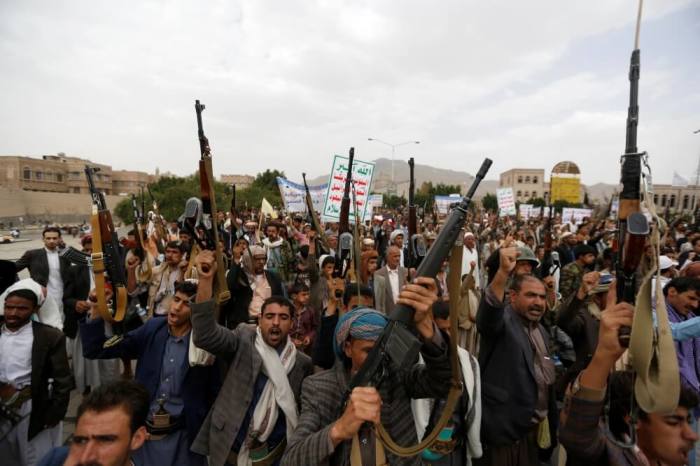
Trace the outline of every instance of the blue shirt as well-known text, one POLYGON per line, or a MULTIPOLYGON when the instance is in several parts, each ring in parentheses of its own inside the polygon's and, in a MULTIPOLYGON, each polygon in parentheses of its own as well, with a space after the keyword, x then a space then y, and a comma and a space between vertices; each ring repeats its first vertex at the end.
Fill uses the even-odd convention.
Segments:
POLYGON ((184 407, 182 392, 184 379, 187 372, 188 366, 187 339, 189 338, 190 332, 180 337, 169 335, 167 339, 163 356, 159 386, 150 408, 151 415, 158 411, 159 408, 158 399, 164 398, 166 400, 164 406, 170 415, 176 417, 181 415, 184 407))

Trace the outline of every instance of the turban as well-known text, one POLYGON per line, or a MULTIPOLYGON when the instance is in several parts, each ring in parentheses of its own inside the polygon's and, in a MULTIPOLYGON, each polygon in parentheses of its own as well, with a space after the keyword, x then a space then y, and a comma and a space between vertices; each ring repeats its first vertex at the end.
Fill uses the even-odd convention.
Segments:
POLYGON ((343 350, 344 344, 350 337, 363 340, 377 340, 380 336, 384 328, 387 324, 387 319, 385 315, 373 309, 364 307, 365 308, 356 308, 343 315, 339 320, 335 330, 335 343, 334 347, 336 355, 342 358, 344 354, 343 350))
POLYGON ((255 245, 250 247, 250 252, 253 257, 260 256, 266 256, 266 252, 264 248, 258 245, 255 245))
POLYGON ((390 242, 393 243, 398 236, 404 236, 404 234, 403 230, 399 229, 395 229, 390 235, 390 242))
POLYGON ((43 305, 45 298, 41 285, 32 279, 28 278, 16 282, 5 291, 4 296, 5 297, 12 293, 20 290, 24 290, 28 291, 32 293, 36 296, 37 306, 39 307, 43 305))

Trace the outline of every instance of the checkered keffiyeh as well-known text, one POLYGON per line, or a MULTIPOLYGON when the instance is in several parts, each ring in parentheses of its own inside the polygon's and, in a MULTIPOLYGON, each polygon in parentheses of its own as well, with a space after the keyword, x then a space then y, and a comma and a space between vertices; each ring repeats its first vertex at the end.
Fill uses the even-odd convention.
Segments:
POLYGON ((366 308, 356 308, 342 316, 339 320, 335 330, 335 343, 334 348, 336 355, 342 358, 344 354, 343 349, 344 343, 350 337, 363 340, 374 340, 378 339, 387 323, 387 319, 385 315, 373 309, 364 307, 366 308))

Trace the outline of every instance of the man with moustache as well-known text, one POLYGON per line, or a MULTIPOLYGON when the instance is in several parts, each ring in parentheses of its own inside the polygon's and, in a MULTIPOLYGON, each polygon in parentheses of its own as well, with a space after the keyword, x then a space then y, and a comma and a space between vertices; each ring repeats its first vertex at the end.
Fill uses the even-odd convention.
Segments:
POLYGON ((32 315, 36 313, 43 302, 44 296, 40 285, 30 278, 18 282, 7 289, 4 305, 4 321, 0 329, 0 402, 4 406, 0 416, 0 463, 6 466, 33 466, 50 450, 61 443, 61 421, 64 417, 68 407, 70 392, 73 387, 73 379, 67 360, 65 337, 60 330, 32 320, 32 315), (14 423, 8 413, 18 417, 14 423))
POLYGON ((215 303, 212 299, 213 281, 216 271, 216 261, 213 251, 204 250, 198 255, 196 261, 199 283, 196 302, 193 306, 193 320, 194 342, 200 348, 229 363, 223 386, 191 449, 209 457, 211 466, 232 465, 277 464, 298 421, 302 380, 314 370, 310 357, 298 351, 288 336, 295 310, 293 304, 283 296, 273 295, 263 300, 260 310, 258 325, 239 325, 232 331, 216 323, 214 313, 215 303))
POLYGON ((517 247, 500 248, 500 261, 498 270, 486 290, 477 315, 477 327, 481 335, 481 345, 479 360, 482 372, 482 442, 484 446, 484 456, 475 464, 499 466, 538 466, 540 455, 548 456, 556 441, 557 414, 553 386, 555 379, 554 365, 548 354, 548 334, 539 322, 546 309, 546 296, 545 285, 533 275, 525 274, 513 277, 508 290, 510 301, 506 306, 506 290, 509 279, 516 266, 518 255, 517 247))
POLYGON ((206 458, 190 451, 190 446, 199 430, 220 386, 218 366, 190 366, 188 356, 191 345, 191 302, 197 291, 197 285, 192 281, 176 282, 167 317, 152 317, 141 327, 128 333, 117 343, 106 347, 103 321, 98 318, 82 323, 80 329, 84 356, 93 359, 109 359, 119 357, 138 360, 134 378, 147 388, 150 398, 150 408, 146 424, 151 438, 132 455, 138 464, 181 465, 207 465, 206 458))

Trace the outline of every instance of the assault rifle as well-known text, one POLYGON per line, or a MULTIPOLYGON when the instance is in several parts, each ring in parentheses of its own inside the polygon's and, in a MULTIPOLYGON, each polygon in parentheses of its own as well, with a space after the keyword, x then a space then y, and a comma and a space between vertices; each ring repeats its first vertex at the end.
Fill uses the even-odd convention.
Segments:
MULTIPOLYGON (((344 190, 339 217, 338 240, 338 244, 335 261, 334 277, 339 277, 344 278, 347 272, 354 255, 353 236, 350 230, 349 218, 350 214, 350 192, 352 181, 352 177, 354 158, 354 149, 352 146, 349 151, 348 170, 345 182, 344 190)), ((359 221, 356 217, 355 222, 359 221)))
POLYGON ((143 231, 142 227, 143 221, 142 213, 139 212, 137 205, 136 198, 133 193, 131 197, 134 222, 134 229, 135 241, 134 254, 143 262, 145 259, 145 250, 143 242, 143 231))
MULTIPOLYGON (((358 386, 379 386, 388 369, 399 370, 405 369, 416 361, 421 344, 411 330, 415 313, 414 309, 406 305, 398 304, 388 317, 389 321, 382 334, 371 351, 362 367, 351 380, 349 386, 349 391, 358 386)), ((417 276, 434 278, 437 274, 456 241, 465 222, 469 205, 478 186, 490 168, 492 161, 487 158, 482 164, 471 186, 466 194, 451 212, 432 247, 428 251, 416 272, 417 276)))
MULTIPOLYGON (((635 39, 635 47, 631 55, 629 74, 630 92, 626 131, 625 153, 621 157, 621 180, 622 188, 619 198, 617 247, 615 261, 617 284, 617 299, 634 305, 637 287, 635 273, 643 257, 645 243, 650 230, 648 221, 641 211, 641 190, 642 158, 646 157, 646 152, 638 153, 637 142, 637 130, 639 113, 638 100, 638 88, 640 72, 639 28, 641 13, 641 3, 640 6, 635 39)), ((625 347, 629 346, 631 328, 622 326, 619 330, 620 344, 625 347)))
POLYGON ((323 253, 327 253, 330 249, 328 246, 327 240, 325 233, 321 227, 320 222, 315 211, 312 198, 310 192, 306 179, 306 174, 302 173, 303 180, 305 191, 305 200, 310 224, 312 225, 317 234, 316 241, 316 255, 319 256, 323 253))
MULTIPOLYGON (((409 306, 398 304, 388 317, 388 323, 360 369, 350 381, 346 397, 358 386, 372 386, 379 387, 390 371, 399 371, 406 370, 417 361, 421 343, 412 331, 415 311, 409 306)), ((438 237, 417 269, 417 276, 434 278, 439 271, 444 260, 450 253, 464 225, 471 198, 493 162, 487 157, 484 161, 469 190, 452 211, 438 237)), ((382 426, 377 426, 378 434, 387 448, 395 452, 401 451, 403 456, 414 455, 431 445, 452 414, 461 393, 461 382, 455 378, 460 373, 455 366, 459 364, 455 346, 451 352, 451 362, 453 377, 452 383, 442 415, 431 432, 418 444, 409 448, 396 445, 382 426)), ((457 321, 452 319, 455 330, 457 321)))
MULTIPOLYGON (((208 139, 204 133, 202 119, 202 112, 206 107, 196 99, 195 107, 198 129, 198 136, 200 148, 199 175, 200 179, 201 217, 201 230, 203 234, 201 239, 198 234, 195 238, 200 238, 200 245, 207 249, 214 251, 217 263, 216 281, 214 293, 217 303, 217 319, 220 305, 228 301, 230 296, 226 281, 222 246, 219 240, 217 221, 217 213, 214 186, 211 151, 208 139)), ((199 233, 197 228, 194 228, 195 233, 199 233)))
POLYGON ((542 232, 542 236, 544 248, 544 256, 537 272, 537 276, 542 279, 552 275, 556 270, 551 270, 554 266, 552 242, 553 242, 552 233, 552 220, 554 208, 550 203, 548 215, 545 220, 542 232))
POLYGON ((408 268, 415 268, 419 266, 426 253, 426 247, 422 235, 418 234, 417 223, 417 218, 415 198, 414 158, 411 157, 408 162, 410 171, 410 177, 408 197, 408 239, 409 253, 408 268))
POLYGON ((123 321, 126 312, 127 302, 126 275, 124 268, 124 258, 119 244, 117 232, 112 221, 111 213, 107 207, 104 196, 95 185, 93 175, 100 169, 86 165, 84 170, 87 178, 88 186, 92 200, 92 229, 93 249, 91 257, 97 298, 97 309, 103 319, 110 323, 123 321), (114 295, 112 310, 108 309, 105 292, 105 271, 109 276, 114 295))

